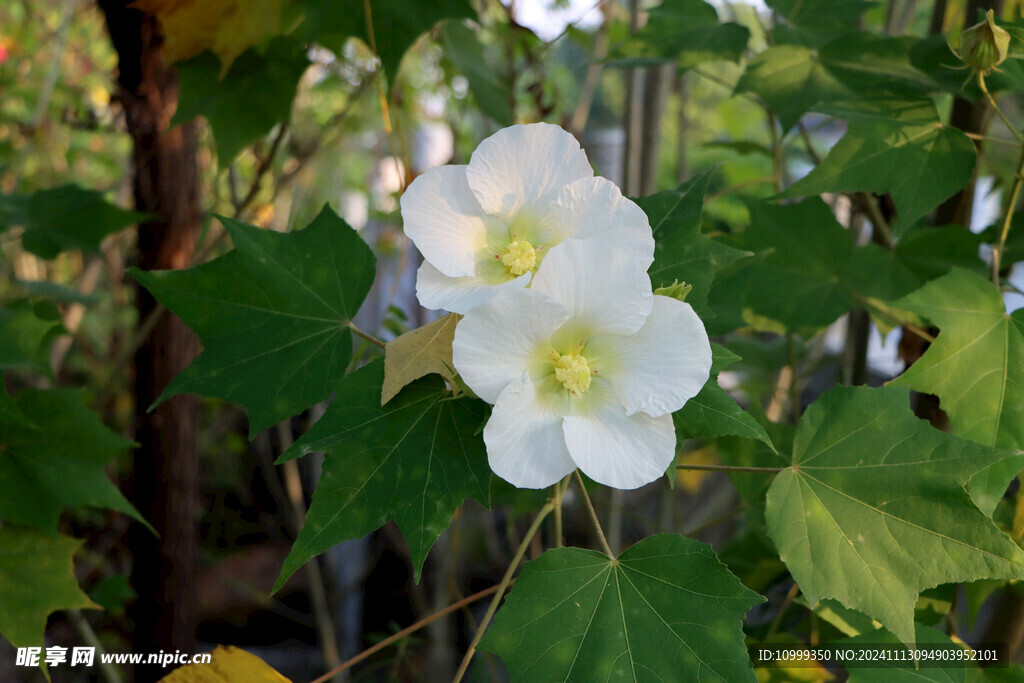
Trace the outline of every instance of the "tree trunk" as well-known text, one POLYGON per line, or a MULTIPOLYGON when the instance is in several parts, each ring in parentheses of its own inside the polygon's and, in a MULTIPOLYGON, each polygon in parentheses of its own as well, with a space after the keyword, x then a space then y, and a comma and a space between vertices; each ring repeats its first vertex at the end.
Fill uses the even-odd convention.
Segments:
MULTIPOLYGON (((196 443, 197 402, 194 396, 177 396, 150 413, 146 411, 163 389, 196 355, 199 342, 177 317, 165 312, 142 342, 135 357, 136 440, 141 444, 134 455, 133 502, 159 533, 159 539, 138 526, 130 545, 133 551, 133 586, 139 595, 130 615, 134 621, 133 644, 135 652, 195 652, 197 619, 194 583, 197 568, 198 470, 196 443)), ((194 123, 166 131, 177 104, 177 74, 161 61, 162 34, 156 19, 129 7, 125 1, 99 0, 119 59, 119 93, 133 145, 133 188, 137 210, 159 216, 159 220, 138 226, 138 264, 141 269, 177 269, 189 266, 202 218, 194 123)), ((155 301, 141 286, 136 292, 140 326, 158 308, 155 301)), ((139 667, 134 680, 160 677, 168 672, 151 667, 139 667)))

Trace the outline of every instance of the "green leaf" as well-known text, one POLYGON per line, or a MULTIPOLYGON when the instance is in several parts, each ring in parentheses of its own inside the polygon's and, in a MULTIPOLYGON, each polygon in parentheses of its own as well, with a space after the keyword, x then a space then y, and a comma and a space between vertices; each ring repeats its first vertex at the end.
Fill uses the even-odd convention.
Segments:
POLYGON ((123 209, 106 201, 102 192, 88 190, 72 184, 37 191, 28 197, 0 196, 0 231, 15 225, 23 226, 22 244, 25 249, 43 258, 52 259, 64 251, 77 250, 98 254, 100 244, 104 237, 147 219, 147 215, 123 209))
POLYGON ((851 101, 843 104, 818 107, 819 111, 843 118, 848 122, 847 132, 816 168, 777 196, 781 198, 800 197, 830 192, 862 191, 891 194, 897 210, 896 226, 906 226, 967 185, 973 173, 976 154, 974 144, 962 131, 942 125, 932 100, 880 100, 851 101))
POLYGON ((992 283, 959 268, 948 273, 894 303, 931 321, 940 328, 940 334, 922 357, 891 383, 938 396, 943 409, 949 416, 953 433, 985 445, 1024 450, 1024 308, 1007 316, 1003 299, 992 283))
POLYGON ((0 633, 15 647, 43 646, 47 617, 54 611, 75 608, 98 608, 79 588, 73 569, 72 555, 81 546, 82 541, 59 535, 52 536, 32 529, 4 525, 0 530, 0 633))
POLYGON ((876 3, 859 0, 767 0, 767 4, 787 21, 789 25, 797 28, 804 35, 821 43, 835 35, 856 30, 861 15, 876 3))
POLYGON ((116 510, 148 525, 107 476, 104 467, 112 458, 135 445, 107 428, 86 406, 84 390, 60 389, 24 389, 13 400, 13 405, 29 424, 0 419, 0 492, 0 519, 34 526, 55 533, 60 512, 66 507, 79 505, 116 510))
POLYGON ((514 122, 514 115, 509 100, 510 84, 501 82, 497 70, 493 68, 486 58, 483 45, 475 33, 463 23, 459 21, 446 21, 440 31, 440 41, 445 50, 445 54, 468 81, 469 87, 481 111, 501 126, 511 126, 514 122))
POLYGON ((47 280, 22 280, 15 277, 12 281, 13 285, 32 297, 48 299, 57 302, 68 303, 95 304, 101 299, 97 294, 89 294, 83 293, 69 286, 47 280))
POLYGON ((955 267, 966 269, 984 276, 988 266, 979 258, 979 246, 983 240, 983 236, 955 225, 941 227, 923 226, 910 230, 901 237, 894 250, 895 256, 922 282, 930 280, 945 274, 955 267))
POLYGON ((484 418, 484 403, 466 398, 452 399, 439 377, 431 376, 412 383, 382 408, 380 400, 384 374, 382 362, 376 361, 344 378, 337 386, 336 396, 324 416, 278 460, 283 461, 321 450, 326 454, 321 480, 313 496, 306 521, 283 566, 275 591, 305 562, 345 539, 360 538, 393 518, 408 543, 417 582, 424 559, 439 535, 447 528, 456 509, 470 496, 487 506, 491 475, 482 438, 474 435, 484 418))
POLYGON ((284 234, 221 218, 233 239, 235 250, 213 261, 185 271, 132 271, 140 283, 198 334, 205 351, 167 386, 157 404, 181 392, 222 398, 244 405, 248 413, 250 436, 328 397, 333 383, 343 377, 352 354, 350 323, 374 281, 376 258, 358 233, 326 206, 307 229, 284 234))
POLYGON ((780 205, 757 202, 750 205, 752 223, 743 234, 742 245, 753 252, 762 252, 767 255, 741 275, 746 284, 745 304, 753 313, 778 321, 790 329, 824 327, 851 308, 852 298, 844 278, 853 253, 853 240, 849 232, 839 225, 828 206, 817 197, 796 204, 780 205))
POLYGON ((974 505, 963 486, 976 471, 1006 457, 1008 453, 948 436, 912 415, 908 389, 835 387, 812 404, 799 423, 794 442, 791 467, 778 474, 768 490, 766 512, 769 534, 792 575, 811 604, 830 597, 877 620, 906 643, 914 642, 913 616, 916 599, 921 590, 941 584, 989 578, 1019 578, 1024 570, 1024 552, 974 505))
POLYGON ((203 116, 212 128, 220 166, 224 169, 243 148, 265 136, 277 124, 289 118, 298 80, 309 65, 304 46, 291 37, 278 36, 270 40, 263 52, 254 47, 246 50, 234 61, 226 74, 221 79, 221 61, 210 51, 176 64, 180 85, 180 95, 177 109, 171 122, 171 126, 190 121, 197 116, 203 116))
POLYGON ((682 409, 672 415, 678 440, 732 435, 744 437, 761 441, 774 451, 775 447, 762 426, 749 414, 740 407, 737 403, 717 382, 719 372, 740 358, 724 347, 712 343, 713 363, 710 376, 706 384, 696 396, 690 399, 682 409))
POLYGON ((556 548, 525 564, 507 599, 480 644, 480 649, 500 655, 509 668, 512 681, 558 680, 563 681, 756 681, 743 640, 742 622, 747 610, 765 599, 744 587, 721 563, 710 546, 678 535, 662 534, 645 538, 614 559, 599 552, 577 548, 556 548))
MULTIPOLYGON (((476 19, 476 14, 468 0, 434 0, 430 2, 408 2, 404 0, 371 0, 370 5, 376 50, 385 72, 393 86, 403 55, 416 39, 440 21, 449 18, 476 19)), ((364 0, 300 0, 300 6, 305 15, 303 27, 307 42, 317 42, 341 55, 347 39, 352 36, 358 37, 369 46, 371 42, 367 30, 367 19, 364 0)))
POLYGON ((784 131, 790 129, 802 116, 818 104, 840 100, 853 96, 852 91, 822 64, 810 48, 798 45, 776 45, 756 56, 749 64, 736 86, 736 93, 750 92, 755 94, 768 105, 779 118, 784 131))
POLYGON ((649 271, 654 287, 672 284, 677 279, 693 286, 687 300, 701 317, 711 315, 706 306, 708 292, 718 270, 749 254, 708 237, 701 232, 701 216, 705 192, 714 169, 709 169, 696 175, 675 189, 633 199, 647 214, 655 239, 655 259, 649 271))
POLYGON ((660 5, 649 10, 649 18, 645 26, 630 38, 628 42, 615 48, 609 66, 630 67, 642 62, 647 64, 656 63, 675 62, 681 70, 685 70, 709 61, 724 60, 738 62, 745 52, 749 38, 749 29, 736 23, 719 23, 718 11, 702 0, 664 0, 660 5))
MULTIPOLYGON (((881 646, 888 650, 899 651, 907 659, 878 659, 871 668, 849 666, 849 683, 874 683, 882 679, 888 683, 962 683, 965 679, 965 660, 950 660, 937 667, 934 661, 916 667, 912 655, 896 636, 883 629, 860 634, 852 638, 836 641, 835 645, 841 647, 867 645, 874 648, 881 646)), ((952 653, 963 647, 936 629, 916 623, 913 641, 907 641, 911 649, 941 648, 952 653)))
POLYGON ((25 299, 0 310, 0 372, 10 369, 32 369, 50 376, 49 349, 52 338, 63 331, 59 316, 55 320, 47 308, 34 305, 25 299))

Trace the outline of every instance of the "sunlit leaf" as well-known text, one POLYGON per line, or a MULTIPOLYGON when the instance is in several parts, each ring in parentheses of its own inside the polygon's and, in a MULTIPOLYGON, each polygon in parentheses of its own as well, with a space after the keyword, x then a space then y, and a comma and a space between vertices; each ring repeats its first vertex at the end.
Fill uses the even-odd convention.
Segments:
POLYGON ((613 559, 602 553, 578 548, 551 549, 525 566, 479 648, 500 655, 508 667, 513 681, 557 680, 562 681, 756 681, 744 643, 742 622, 747 610, 765 599, 742 586, 707 545, 678 535, 665 534, 646 537, 613 559))
POLYGON ((323 471, 304 525, 282 569, 275 590, 306 561, 342 541, 361 537, 394 519, 408 544, 417 581, 424 559, 439 535, 447 528, 456 509, 470 496, 487 505, 491 475, 482 438, 475 434, 484 420, 484 403, 470 398, 453 399, 437 376, 414 381, 382 408, 380 398, 384 375, 383 362, 376 361, 344 378, 337 386, 336 397, 324 416, 278 460, 285 461, 314 451, 326 453, 323 471))
POLYGON ((156 403, 183 392, 223 398, 247 407, 250 436, 328 397, 333 383, 343 377, 352 355, 350 323, 374 281, 376 258, 361 237, 327 206, 306 229, 283 234, 222 218, 234 242, 235 250, 211 262, 184 271, 131 271, 141 284, 199 335, 205 351, 168 385, 156 403))
POLYGON ((974 505, 963 486, 974 473, 1010 454, 956 438, 935 429, 910 411, 908 389, 835 387, 812 404, 799 423, 790 466, 777 475, 768 491, 766 513, 769 534, 798 585, 811 604, 830 597, 875 619, 908 644, 914 641, 914 605, 921 590, 941 584, 990 578, 1018 578, 1024 574, 1024 552, 974 505))
POLYGON ((738 62, 745 52, 749 38, 748 28, 735 23, 720 23, 716 9, 702 0, 667 0, 650 9, 647 23, 624 44, 613 49, 610 66, 629 67, 674 61, 680 69, 688 69, 708 61, 723 60, 738 62))
POLYGON ((44 635, 47 618, 54 611, 73 608, 97 608, 79 588, 73 569, 72 556, 83 541, 16 526, 1 526, 0 531, 0 633, 15 647, 44 646, 44 635))

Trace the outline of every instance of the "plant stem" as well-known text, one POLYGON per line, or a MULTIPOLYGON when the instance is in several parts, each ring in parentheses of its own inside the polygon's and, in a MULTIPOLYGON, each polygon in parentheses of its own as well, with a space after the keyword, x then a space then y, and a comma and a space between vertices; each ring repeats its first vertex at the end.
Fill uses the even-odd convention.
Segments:
POLYGON ((788 468, 766 467, 744 466, 712 465, 696 464, 677 464, 675 469, 709 471, 734 472, 767 473, 776 473, 781 472, 788 468))
POLYGON ((346 326, 355 334, 382 348, 386 348, 386 343, 380 339, 364 331, 356 326, 353 322, 349 321, 346 326))
POLYGON ((575 470, 575 476, 578 483, 589 515, 597 533, 603 549, 610 558, 614 557, 610 546, 605 536, 598 517, 588 494, 584 483, 578 470, 575 470))
POLYGON ((789 609, 799 591, 799 586, 794 582, 784 599, 784 600, 771 624, 768 632, 764 640, 768 643, 778 630, 783 616, 789 609))
POLYGON ((324 683, 339 673, 355 665, 379 651, 417 631, 440 618, 445 616, 498 591, 501 586, 497 584, 471 595, 449 605, 443 609, 420 620, 376 644, 343 663, 336 668, 313 680, 309 683, 324 683))
POLYGON ((106 650, 89 623, 78 609, 70 609, 66 612, 70 620, 85 642, 99 653, 98 659, 101 676, 106 683, 121 683, 122 679, 114 666, 108 662, 103 661, 106 650))
POLYGON ((992 279, 997 288, 999 287, 999 278, 1001 267, 1002 256, 1012 220, 1013 213, 1018 201, 1024 179, 1024 143, 1022 143, 1021 154, 1015 174, 998 241, 993 250, 993 268, 992 279))
POLYGON ((570 482, 571 475, 568 475, 553 486, 553 490, 552 501, 554 505, 554 546, 558 548, 563 547, 563 528, 562 505, 565 493, 570 482))
POLYGON ((1024 144, 1024 135, 1016 129, 999 107, 994 98, 989 91, 986 85, 983 74, 979 72, 977 78, 979 87, 982 91, 990 105, 1013 135, 1014 135, 1021 144, 1024 144))
POLYGON ((484 617, 481 622, 454 678, 452 683, 459 683, 465 674, 476 649, 500 603, 508 586, 512 582, 512 577, 546 516, 554 510, 554 504, 549 501, 539 511, 521 542, 492 600, 484 617))

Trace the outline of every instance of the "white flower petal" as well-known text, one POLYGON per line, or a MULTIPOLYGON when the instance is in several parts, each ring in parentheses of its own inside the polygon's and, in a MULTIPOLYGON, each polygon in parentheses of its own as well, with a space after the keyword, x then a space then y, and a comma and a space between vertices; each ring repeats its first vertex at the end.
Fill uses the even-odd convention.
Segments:
POLYGON ((590 348, 595 357, 594 364, 611 384, 628 414, 643 412, 656 417, 677 411, 691 398, 697 394, 708 380, 712 361, 711 347, 703 324, 690 305, 672 298, 658 295, 654 297, 653 310, 640 330, 631 336, 603 336, 592 339, 590 348))
POLYGON ((548 253, 534 277, 531 288, 548 294, 568 310, 573 321, 590 333, 628 334, 640 329, 652 309, 653 297, 650 280, 646 272, 649 262, 630 252, 614 248, 597 240, 582 240, 570 239, 555 247, 548 253))
POLYGON ((655 242, 647 216, 639 206, 622 195, 619 189, 613 182, 601 177, 592 177, 576 181, 564 187, 551 209, 554 219, 550 222, 558 227, 557 241, 571 237, 577 239, 600 239, 604 244, 627 249, 647 259, 645 269, 653 262, 655 242))
POLYGON ((401 210, 406 235, 414 242, 426 259, 441 272, 452 277, 471 276, 475 273, 476 254, 487 245, 486 226, 483 210, 467 183, 466 166, 444 166, 431 169, 416 178, 401 198, 401 210))
POLYGON ((551 335, 569 318, 565 308, 543 293, 527 289, 506 290, 497 294, 491 301, 467 312, 456 328, 453 344, 453 361, 456 369, 469 387, 482 399, 493 404, 505 387, 519 378, 525 370, 531 370, 538 363, 538 351, 544 352, 551 335))
POLYGON ((491 469, 500 477, 517 487, 538 489, 552 485, 576 468, 566 446, 561 423, 562 418, 544 407, 544 403, 537 399, 535 387, 528 373, 524 374, 507 386, 499 396, 483 433, 491 469))
POLYGON ((505 289, 521 289, 529 284, 531 275, 527 273, 520 277, 501 284, 492 284, 479 277, 449 277, 443 274, 428 261, 424 261, 417 272, 416 292, 420 304, 426 308, 436 310, 446 310, 457 313, 464 314, 470 310, 489 301, 501 291, 505 289))
POLYGON ((538 123, 505 128, 483 141, 472 154, 467 171, 469 185, 486 212, 511 220, 514 215, 524 208, 531 212, 547 213, 549 203, 555 200, 564 185, 594 175, 586 156, 573 136, 559 127, 551 124, 538 123))
POLYGON ((563 430, 570 455, 581 470, 596 482, 619 489, 633 489, 655 480, 663 475, 675 457, 676 437, 671 416, 651 417, 641 412, 628 416, 606 383, 594 381, 587 393, 587 409, 579 414, 565 417, 563 421, 563 430), (590 396, 590 392, 602 392, 600 396, 590 396))

